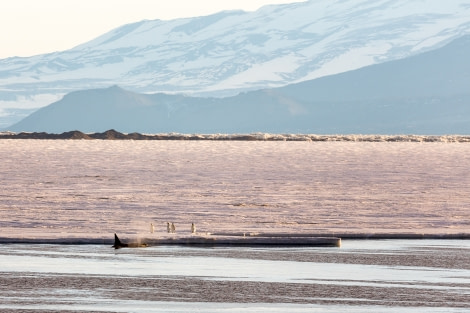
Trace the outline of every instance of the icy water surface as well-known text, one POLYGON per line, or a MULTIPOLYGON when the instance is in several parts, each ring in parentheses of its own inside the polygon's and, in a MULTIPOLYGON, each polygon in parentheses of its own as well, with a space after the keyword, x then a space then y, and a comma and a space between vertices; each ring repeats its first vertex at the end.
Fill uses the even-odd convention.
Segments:
POLYGON ((109 246, 95 245, 72 246, 56 245, 0 245, 0 311, 5 312, 41 311, 82 312, 89 311, 106 312, 360 312, 467 312, 470 305, 470 241, 413 241, 345 241, 342 248, 188 248, 164 246, 135 249, 112 250, 109 246))

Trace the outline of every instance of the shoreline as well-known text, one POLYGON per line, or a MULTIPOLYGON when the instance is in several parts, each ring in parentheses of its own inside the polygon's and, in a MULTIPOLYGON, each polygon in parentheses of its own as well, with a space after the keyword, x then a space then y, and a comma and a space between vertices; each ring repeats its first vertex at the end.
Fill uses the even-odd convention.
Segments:
POLYGON ((18 140, 22 139, 49 140, 134 140, 143 141, 147 140, 154 141, 301 141, 324 142, 409 142, 433 142, 450 143, 455 142, 462 143, 466 143, 470 142, 470 135, 462 135, 456 134, 450 135, 429 135, 395 134, 386 135, 376 134, 332 134, 328 135, 312 134, 281 134, 261 133, 239 134, 191 134, 169 133, 156 134, 130 133, 122 133, 112 129, 104 132, 86 133, 77 130, 60 133, 34 132, 0 132, 0 139, 14 139, 18 140))

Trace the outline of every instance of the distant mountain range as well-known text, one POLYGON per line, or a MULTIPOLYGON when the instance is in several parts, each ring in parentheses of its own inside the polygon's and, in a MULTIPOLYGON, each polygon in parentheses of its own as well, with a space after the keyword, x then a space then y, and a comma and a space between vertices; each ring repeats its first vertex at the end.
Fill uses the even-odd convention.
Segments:
POLYGON ((122 26, 91 41, 69 50, 25 58, 9 58, 0 60, 0 127, 11 125, 38 108, 54 102, 67 93, 79 90, 102 88, 117 85, 127 90, 139 93, 161 93, 211 97, 233 96, 241 92, 280 87, 361 68, 367 66, 406 58, 440 48, 453 40, 470 33, 470 4, 465 0, 421 0, 417 1, 401 0, 346 0, 342 1, 313 0, 290 4, 266 6, 255 12, 228 11, 208 16, 163 21, 159 20, 145 21, 122 26))
POLYGON ((176 132, 181 133, 247 133, 260 132, 283 133, 350 134, 470 134, 470 36, 464 36, 441 48, 401 60, 392 61, 355 70, 286 86, 246 92, 231 97, 221 98, 160 94, 141 94, 125 90, 116 86, 108 88, 72 92, 61 100, 39 110, 8 129, 12 131, 41 131, 57 133, 73 130, 85 132, 102 132, 109 129, 115 129, 121 132, 160 133, 176 132))

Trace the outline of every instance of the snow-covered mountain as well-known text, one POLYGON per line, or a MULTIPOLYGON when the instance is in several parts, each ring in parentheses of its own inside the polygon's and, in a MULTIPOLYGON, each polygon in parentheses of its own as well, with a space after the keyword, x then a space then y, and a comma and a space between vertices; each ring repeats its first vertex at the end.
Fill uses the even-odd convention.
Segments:
POLYGON ((249 90, 277 87, 356 69, 369 65, 404 58, 444 46, 449 42, 470 32, 470 3, 466 0, 374 0, 312 0, 291 4, 266 6, 255 12, 228 11, 208 16, 164 21, 159 20, 145 21, 123 26, 70 50, 26 58, 9 58, 0 60, 0 111, 4 125, 6 116, 14 117, 18 109, 28 109, 50 103, 66 93, 77 90, 108 87, 115 84, 133 92, 152 93, 159 92, 211 96, 226 96, 249 90))
POLYGON ((128 91, 116 86, 108 88, 72 92, 59 101, 41 109, 8 129, 14 131, 28 131, 60 133, 73 130, 88 132, 100 132, 110 129, 126 132, 159 133, 177 132, 184 133, 241 133, 262 132, 285 133, 349 134, 470 134, 470 66, 470 34, 455 40, 444 47, 408 58, 365 67, 360 69, 276 88, 245 92, 235 96, 223 98, 209 98, 162 94, 141 94, 128 91))

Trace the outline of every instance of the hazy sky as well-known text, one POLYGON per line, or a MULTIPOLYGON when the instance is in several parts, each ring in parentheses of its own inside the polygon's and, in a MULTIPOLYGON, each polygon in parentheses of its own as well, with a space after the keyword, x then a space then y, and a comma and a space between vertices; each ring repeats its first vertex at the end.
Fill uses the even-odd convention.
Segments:
POLYGON ((64 0, 1 0, 0 5, 0 59, 12 56, 26 56, 68 49, 92 39, 116 27, 121 25, 146 19, 159 19, 166 20, 176 18, 209 15, 223 10, 242 9, 248 11, 253 11, 264 5, 294 2, 302 2, 300 0, 178 0, 64 0))

